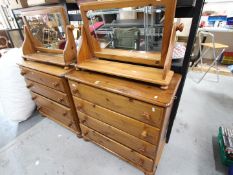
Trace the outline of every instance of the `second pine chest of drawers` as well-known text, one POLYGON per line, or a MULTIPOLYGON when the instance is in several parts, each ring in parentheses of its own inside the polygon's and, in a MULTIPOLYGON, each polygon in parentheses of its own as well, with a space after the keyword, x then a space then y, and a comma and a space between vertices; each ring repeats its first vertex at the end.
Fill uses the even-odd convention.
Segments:
POLYGON ((161 90, 160 88, 153 85, 146 84, 96 73, 84 71, 75 71, 66 75, 69 80, 69 83, 80 122, 81 131, 84 138, 93 142, 120 157, 143 171, 147 175, 154 174, 160 158, 165 142, 166 131, 171 109, 176 91, 180 81, 180 75, 175 75, 167 90, 161 90))
POLYGON ((81 133, 77 115, 75 109, 68 82, 64 77, 66 73, 70 72, 70 70, 65 70, 62 68, 56 66, 48 65, 31 61, 24 61, 20 66, 21 70, 21 74, 25 77, 25 79, 27 86, 30 90, 32 95, 32 99, 35 101, 38 110, 42 115, 47 117, 51 119, 74 132, 77 136, 81 136, 81 133))

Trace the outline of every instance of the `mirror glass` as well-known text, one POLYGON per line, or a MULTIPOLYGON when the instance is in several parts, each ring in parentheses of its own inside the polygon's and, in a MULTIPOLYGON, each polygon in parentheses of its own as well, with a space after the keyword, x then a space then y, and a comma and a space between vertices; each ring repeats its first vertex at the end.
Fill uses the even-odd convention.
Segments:
POLYGON ((165 6, 146 6, 144 7, 134 7, 120 8, 101 10, 89 10, 87 13, 87 17, 89 21, 89 27, 90 33, 99 41, 101 49, 102 48, 122 49, 126 50, 157 53, 161 52, 162 46, 162 41, 164 24, 165 6))
POLYGON ((25 16, 25 18, 29 26, 29 28, 34 38, 41 43, 42 46, 49 49, 64 49, 66 40, 65 39, 65 28, 63 24, 62 17, 61 13, 50 13, 46 14, 42 14, 30 16, 25 16))

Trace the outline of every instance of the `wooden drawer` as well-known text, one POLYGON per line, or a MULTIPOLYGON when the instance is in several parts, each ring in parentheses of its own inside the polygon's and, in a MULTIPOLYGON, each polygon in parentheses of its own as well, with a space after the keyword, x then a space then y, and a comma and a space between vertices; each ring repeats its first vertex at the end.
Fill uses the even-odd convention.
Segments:
POLYGON ((107 109, 89 102, 76 97, 74 97, 74 99, 75 105, 77 110, 90 116, 94 118, 110 125, 132 135, 150 143, 157 145, 160 132, 160 129, 154 127, 136 120, 113 111, 107 109))
POLYGON ((21 69, 21 73, 24 77, 28 79, 39 83, 52 88, 62 92, 65 92, 65 88, 63 83, 62 78, 61 78, 44 73, 30 69, 23 67, 21 69))
POLYGON ((43 113, 41 114, 45 114, 50 118, 52 118, 65 125, 66 126, 70 127, 73 125, 75 125, 72 114, 71 109, 59 104, 48 99, 38 94, 31 92, 32 96, 32 97, 35 101, 37 105, 39 112, 43 113))
POLYGON ((30 80, 26 79, 27 87, 31 89, 30 90, 45 97, 55 101, 59 103, 69 107, 70 106, 69 101, 67 95, 67 94, 61 92, 50 88, 41 84, 35 82, 30 80))
POLYGON ((113 93, 101 89, 95 88, 81 83, 73 82, 75 81, 70 81, 70 87, 72 92, 74 96, 84 99, 95 104, 112 110, 133 118, 156 127, 161 128, 162 121, 163 117, 163 108, 146 103, 130 98, 113 93))
POLYGON ((85 113, 78 112, 78 115, 81 123, 86 126, 118 142, 140 153, 141 154, 153 159, 155 158, 156 150, 156 146, 135 137, 109 125, 102 122, 84 114, 85 113))
POLYGON ((81 124, 81 128, 84 138, 86 137, 102 147, 115 154, 116 154, 122 158, 125 159, 134 165, 143 169, 147 171, 152 171, 153 167, 153 160, 150 159, 142 155, 123 145, 111 139, 110 139, 103 135, 81 124))

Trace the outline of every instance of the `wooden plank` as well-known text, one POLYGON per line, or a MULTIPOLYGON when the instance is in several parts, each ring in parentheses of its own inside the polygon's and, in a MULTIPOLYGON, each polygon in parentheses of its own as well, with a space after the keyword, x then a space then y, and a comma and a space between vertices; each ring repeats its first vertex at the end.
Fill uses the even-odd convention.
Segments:
POLYGON ((44 63, 40 63, 31 61, 22 61, 22 63, 19 63, 19 65, 21 68, 24 67, 28 68, 42 72, 52 75, 60 77, 65 77, 63 76, 69 72, 72 72, 70 71, 74 69, 72 69, 64 70, 66 69, 57 66, 45 64, 44 63))
POLYGON ((76 97, 72 97, 74 98, 74 102, 77 110, 90 116, 98 120, 108 124, 125 132, 139 138, 152 144, 157 145, 160 132, 160 129, 153 127, 149 125, 133 119, 115 112, 89 102, 76 97))
POLYGON ((165 79, 163 77, 163 69, 161 69, 136 65, 124 63, 110 61, 97 59, 91 59, 89 60, 81 63, 76 66, 79 68, 98 72, 117 76, 136 80, 160 85, 169 85, 174 73, 173 71, 169 71, 165 79))
POLYGON ((129 148, 124 146, 117 142, 112 140, 93 130, 83 125, 81 125, 81 129, 84 137, 86 137, 102 146, 104 148, 113 152, 121 157, 122 157, 132 162, 138 166, 146 170, 147 171, 152 171, 153 165, 153 160, 150 159, 136 152, 129 148))
MULTIPOLYGON (((164 107, 170 106, 173 100, 177 90, 179 84, 182 77, 178 74, 174 74, 174 75, 169 86, 167 90, 163 90, 159 88, 156 86, 146 83, 141 83, 133 81, 129 81, 124 79, 105 75, 91 72, 83 71, 73 71, 66 75, 68 79, 72 80, 96 87, 105 90, 122 95, 133 98, 150 103, 156 105, 164 107)), ((71 89, 72 87, 73 81, 70 84, 71 89)))
POLYGON ((64 55, 62 54, 47 53, 43 52, 35 52, 37 53, 26 54, 28 55, 23 55, 23 58, 30 60, 34 60, 35 61, 47 63, 60 65, 61 66, 66 66, 64 59, 64 55))
POLYGON ((40 95, 33 92, 31 92, 32 96, 32 97, 35 101, 38 107, 38 110, 43 112, 44 113, 45 113, 51 117, 56 119, 68 126, 69 124, 70 126, 72 122, 73 124, 73 119, 70 108, 68 108, 55 102, 48 99, 40 95))
POLYGON ((95 56, 99 57, 100 58, 106 58, 110 60, 117 60, 125 62, 129 62, 141 64, 158 66, 160 63, 161 57, 161 53, 159 52, 155 52, 137 51, 131 51, 120 49, 111 49, 105 48, 95 52, 95 56))
POLYGON ((70 103, 68 99, 67 94, 63 93, 48 87, 43 85, 27 79, 25 79, 27 86, 30 90, 45 97, 57 102, 64 105, 68 107, 70 107, 70 103))
POLYGON ((80 132, 77 128, 75 124, 76 123, 74 123, 71 121, 67 123, 64 123, 64 121, 60 122, 62 121, 55 119, 57 118, 52 117, 48 114, 44 112, 41 110, 39 110, 39 111, 41 115, 46 117, 58 124, 68 129, 73 132, 79 136, 80 134, 80 132))
POLYGON ((21 74, 25 77, 30 80, 35 81, 39 83, 52 88, 62 92, 65 92, 64 84, 63 83, 62 78, 61 78, 54 76, 41 72, 26 68, 27 67, 22 67, 21 74))
POLYGON ((130 98, 113 93, 99 89, 89 86, 82 84, 78 84, 72 83, 71 86, 71 90, 75 96, 83 99, 116 112, 118 112, 122 114, 140 121, 159 128, 161 127, 161 123, 163 118, 163 108, 143 102, 130 98))
POLYGON ((141 154, 150 158, 153 159, 155 158, 156 146, 142 140, 118 129, 109 125, 84 114, 85 113, 78 112, 78 115, 80 119, 80 123, 102 134, 107 137, 116 141, 136 151, 141 154))
POLYGON ((120 0, 116 1, 110 0, 112 1, 101 1, 95 2, 97 1, 91 2, 89 2, 81 3, 80 6, 81 11, 95 10, 116 8, 131 7, 145 6, 154 5, 154 6, 157 5, 169 4, 169 2, 172 3, 168 0, 159 0, 155 1, 147 0, 140 1, 142 0, 120 0))

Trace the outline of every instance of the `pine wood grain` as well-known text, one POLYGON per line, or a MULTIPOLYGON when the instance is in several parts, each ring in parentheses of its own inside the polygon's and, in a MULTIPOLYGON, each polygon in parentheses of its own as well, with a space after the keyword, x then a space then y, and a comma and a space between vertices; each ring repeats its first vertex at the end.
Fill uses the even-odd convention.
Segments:
POLYGON ((175 96, 177 89, 179 83, 181 79, 181 75, 175 73, 170 84, 167 90, 162 90, 158 87, 157 86, 146 83, 137 82, 111 76, 96 73, 85 71, 73 71, 66 75, 67 79, 73 80, 70 86, 72 90, 72 85, 73 81, 81 82, 82 83, 101 89, 128 97, 132 98, 146 102, 163 107, 165 107, 170 106, 175 96))
POLYGON ((54 89, 63 92, 65 92, 65 88, 63 83, 62 78, 61 78, 54 76, 41 72, 26 68, 27 67, 22 67, 21 70, 21 74, 25 76, 24 77, 30 80, 35 81, 39 83, 54 89))
POLYGON ((156 146, 135 137, 112 126, 95 119, 81 112, 78 112, 78 115, 80 119, 80 123, 102 134, 107 137, 116 141, 138 152, 139 153, 152 159, 155 157, 156 150, 156 146))
POLYGON ((52 75, 60 77, 64 77, 67 73, 71 72, 72 68, 67 70, 64 69, 60 67, 52 65, 41 63, 36 62, 32 61, 24 61, 21 63, 19 63, 19 65, 21 68, 26 67, 24 68, 29 68, 34 70, 46 73, 52 75))
POLYGON ((68 108, 55 102, 44 97, 40 95, 33 92, 31 92, 32 96, 32 97, 37 105, 39 111, 41 111, 61 122, 62 122, 68 126, 72 121, 73 119, 70 108, 68 108))
POLYGON ((68 94, 63 93, 48 87, 43 85, 27 79, 25 79, 27 86, 30 90, 45 97, 57 102, 64 105, 68 107, 70 107, 70 103, 68 98, 67 95, 68 94))
POLYGON ((167 74, 166 78, 164 80, 163 73, 163 69, 159 69, 137 65, 123 63, 110 61, 97 59, 91 59, 89 60, 81 63, 77 65, 78 68, 83 69, 94 71, 98 72, 117 76, 136 80, 155 84, 164 85, 169 85, 170 82, 174 73, 173 71, 169 71, 167 74))
POLYGON ((150 159, 146 157, 119 143, 110 139, 99 133, 81 124, 81 129, 83 133, 83 136, 88 138, 97 143, 108 150, 110 150, 116 154, 136 164, 144 169, 148 171, 152 171, 153 165, 153 160, 150 159))
POLYGON ((77 112, 81 112, 86 114, 94 118, 110 125, 123 131, 143 140, 155 145, 157 145, 160 132, 160 130, 147 124, 141 122, 128 117, 115 112, 102 107, 84 100, 74 97, 74 101, 77 111, 77 112), (143 134, 146 133, 146 135, 143 134))

